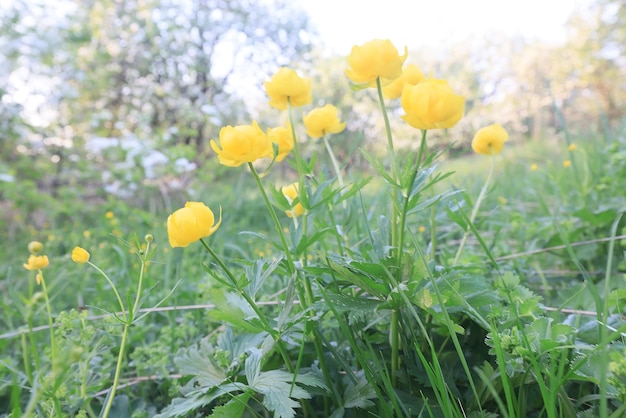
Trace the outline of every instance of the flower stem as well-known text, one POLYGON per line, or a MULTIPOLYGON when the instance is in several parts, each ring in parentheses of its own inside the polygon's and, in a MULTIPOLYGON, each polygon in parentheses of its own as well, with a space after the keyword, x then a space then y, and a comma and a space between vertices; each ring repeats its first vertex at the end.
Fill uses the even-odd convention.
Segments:
POLYGON ((207 244, 205 240, 201 238, 200 241, 207 251, 218 264, 228 277, 232 284, 234 289, 243 297, 256 314, 268 334, 272 335, 285 364, 287 368, 290 372, 293 372, 293 366, 280 337, 275 333, 273 328, 267 319, 263 314, 259 307, 251 297, 237 285, 237 281, 234 275, 213 249, 207 244))
MULTIPOLYGON (((340 186, 342 188, 344 187, 344 183, 340 168, 333 151, 332 150, 328 141, 327 135, 324 135, 322 138, 330 158, 340 186)), ((345 207, 345 202, 344 205, 345 207)))
MULTIPOLYGON (((487 178, 475 203, 469 220, 470 223, 473 223, 476 217, 481 204, 486 194, 494 171, 495 163, 495 155, 492 154, 491 160, 491 164, 489 172, 487 178)), ((454 266, 457 264, 466 242, 471 228, 468 227, 465 232, 462 239, 453 262, 454 266)))
POLYGON ((123 360, 124 358, 126 342, 128 337, 130 325, 130 321, 127 321, 124 326, 122 337, 122 342, 121 340, 117 361, 113 383, 110 394, 107 398, 107 402, 101 416, 103 418, 107 418, 110 412, 119 382, 123 360))
POLYGON ((124 315, 123 322, 126 323, 127 321, 127 315, 124 303, 115 285, 106 273, 102 270, 96 265, 89 261, 86 262, 101 274, 107 281, 115 294, 117 299, 120 306, 120 311, 124 315))
POLYGON ((48 318, 48 324, 50 328, 50 334, 51 356, 51 363, 54 371, 55 362, 56 358, 56 351, 54 335, 53 321, 48 293, 44 276, 42 270, 38 270, 38 274, 40 275, 41 279, 41 283, 45 301, 47 314, 48 318))
POLYGON ((275 210, 271 203, 263 185, 260 177, 252 163, 248 163, 249 168, 253 175, 267 207, 274 224, 274 226, 279 235, 287 260, 289 269, 291 274, 295 274, 296 270, 292 255, 283 232, 282 227, 279 220, 275 210))

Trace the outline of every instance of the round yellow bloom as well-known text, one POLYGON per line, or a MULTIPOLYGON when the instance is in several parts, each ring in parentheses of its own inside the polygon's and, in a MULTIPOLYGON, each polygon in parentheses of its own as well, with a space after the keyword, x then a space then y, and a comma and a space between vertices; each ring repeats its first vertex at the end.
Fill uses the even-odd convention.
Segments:
POLYGON ((245 163, 252 162, 265 157, 271 157, 273 154, 271 142, 267 135, 261 130, 256 121, 251 125, 227 126, 220 130, 219 138, 220 146, 213 140, 210 141, 210 145, 213 151, 217 153, 220 163, 226 166, 235 167, 245 163))
POLYGON ((568 168, 571 166, 571 162, 570 160, 566 160, 564 161, 563 162, 563 167, 568 168))
POLYGON ((303 122, 306 128, 307 135, 313 138, 318 138, 330 133, 339 133, 345 129, 346 123, 340 121, 339 115, 339 111, 335 106, 328 104, 323 107, 316 108, 303 116, 303 122))
POLYGON ((115 215, 114 214, 112 211, 108 211, 105 213, 105 217, 108 219, 110 219, 114 218, 115 215))
POLYGON ((494 124, 484 127, 478 130, 473 139, 471 145, 473 150, 478 154, 491 155, 496 155, 501 152, 504 144, 509 138, 507 131, 499 124, 494 124))
POLYGON ((571 144, 568 146, 568 150, 570 151, 574 151, 576 148, 576 144, 571 144))
POLYGON ((408 50, 406 45, 404 49, 404 55, 400 56, 397 49, 390 40, 375 39, 358 46, 353 46, 348 61, 350 68, 346 70, 346 74, 354 83, 364 85, 371 87, 376 85, 377 78, 381 78, 381 83, 384 85, 397 78, 402 74, 402 66, 408 55, 408 50))
POLYGON ((415 85, 425 80, 425 76, 419 67, 414 64, 409 64, 404 67, 400 76, 389 84, 382 88, 383 96, 389 99, 393 99, 401 97, 402 92, 404 85, 415 85))
POLYGON ((464 109, 465 97, 456 94, 445 80, 433 79, 428 79, 415 85, 405 85, 402 92, 401 99, 401 103, 406 115, 402 117, 408 124, 416 128, 424 130, 449 128, 453 126, 462 118, 464 109))
POLYGON ((49 261, 48 257, 44 255, 40 256, 33 255, 31 254, 28 259, 27 263, 23 264, 24 268, 30 271, 43 269, 49 265, 49 261))
POLYGON ((531 172, 532 171, 534 171, 538 170, 538 165, 536 163, 532 163, 530 167, 531 172))
POLYGON ((295 201, 299 194, 299 187, 298 183, 294 183, 287 186, 282 187, 281 191, 288 201, 292 206, 292 210, 285 211, 288 217, 293 218, 291 217, 296 217, 301 216, 304 212, 304 207, 299 202, 295 205, 291 204, 295 201))
POLYGON ((28 249, 30 253, 35 255, 43 251, 43 245, 41 242, 35 241, 33 241, 28 244, 28 249))
POLYGON ((88 251, 81 247, 76 246, 72 251, 71 256, 72 261, 79 264, 83 264, 88 262, 90 258, 90 254, 88 251))
POLYGON ((187 202, 183 208, 177 210, 168 217, 167 222, 167 231, 170 245, 173 247, 185 247, 194 242, 211 235, 218 229, 221 223, 221 212, 219 221, 214 224, 215 219, 212 210, 201 202, 187 202))
POLYGON ((280 127, 269 129, 267 135, 272 143, 277 144, 278 148, 278 154, 275 161, 280 162, 290 153, 294 146, 294 140, 292 135, 292 131, 289 125, 286 127, 280 127))
POLYGON ((293 107, 302 106, 311 103, 312 99, 311 90, 311 82, 309 78, 302 78, 293 70, 282 66, 271 78, 270 81, 264 83, 267 94, 270 98, 269 105, 280 110, 286 110, 288 102, 293 107))

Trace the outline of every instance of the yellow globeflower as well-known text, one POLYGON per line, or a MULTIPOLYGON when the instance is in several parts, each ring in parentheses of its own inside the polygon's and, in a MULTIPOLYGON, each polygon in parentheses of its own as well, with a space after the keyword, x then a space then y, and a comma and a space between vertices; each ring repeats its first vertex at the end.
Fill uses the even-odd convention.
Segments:
POLYGON ((294 146, 294 140, 292 135, 292 131, 289 125, 286 127, 280 127, 269 129, 267 134, 271 142, 277 144, 278 148, 278 154, 275 161, 280 162, 290 153, 294 146))
POLYGON ((408 55, 408 50, 406 45, 404 49, 404 55, 400 56, 397 49, 390 40, 375 39, 358 46, 353 46, 348 61, 350 68, 346 70, 346 74, 354 83, 371 87, 375 86, 377 78, 381 78, 381 83, 384 85, 397 78, 402 74, 402 66, 408 55))
POLYGON ((251 125, 228 126, 221 128, 219 136, 219 147, 215 140, 210 140, 210 145, 214 152, 218 153, 218 158, 221 164, 232 167, 235 167, 248 162, 253 162, 261 158, 273 156, 271 142, 267 135, 261 130, 256 121, 251 125))
POLYGON ((43 251, 43 245, 41 242, 35 241, 33 241, 28 244, 28 249, 30 253, 35 255, 43 251))
POLYGON ((72 251, 71 256, 72 261, 79 264, 83 264, 88 262, 90 258, 90 254, 88 251, 81 247, 76 246, 72 251))
POLYGON ((494 124, 484 127, 478 130, 473 139, 471 145, 473 150, 477 153, 487 155, 496 155, 501 152, 504 144, 509 138, 507 131, 499 124, 494 124))
POLYGON ((281 191, 288 201, 292 206, 292 210, 285 211, 288 217, 296 217, 301 216, 304 212, 304 207, 299 203, 293 206, 293 203, 299 195, 299 188, 298 183, 294 183, 287 186, 282 187, 281 191))
POLYGON ((318 138, 330 133, 339 133, 345 129, 346 123, 340 121, 339 115, 339 111, 335 106, 328 104, 323 107, 316 108, 303 116, 303 122, 306 128, 307 135, 313 138, 318 138))
POLYGON ((419 67, 414 64, 409 64, 404 67, 400 76, 382 89, 383 96, 389 99, 393 99, 401 97, 402 92, 404 85, 415 85, 425 80, 425 76, 419 67))
POLYGON ((273 107, 282 110, 287 109, 288 100, 292 107, 296 107, 305 105, 311 103, 312 99, 311 90, 311 82, 309 78, 302 78, 293 70, 282 66, 271 78, 270 81, 264 82, 264 84, 267 94, 270 98, 269 104, 273 107))
POLYGON ((445 80, 433 79, 428 79, 415 85, 405 85, 402 92, 401 99, 401 103, 406 115, 402 117, 408 124, 416 128, 424 130, 449 128, 453 126, 462 118, 464 109, 465 97, 456 94, 445 80))
POLYGON ((572 164, 570 160, 567 160, 563 161, 563 167, 565 168, 569 168, 571 165, 572 164))
POLYGON ((44 255, 40 256, 33 255, 31 254, 28 259, 27 263, 23 264, 24 268, 30 271, 43 269, 49 265, 49 261, 48 257, 44 255))
POLYGON ((167 231, 170 245, 173 247, 185 247, 194 242, 211 235, 218 229, 221 223, 221 213, 219 222, 214 224, 215 219, 212 210, 201 202, 187 202, 183 208, 177 210, 168 217, 167 222, 167 231))

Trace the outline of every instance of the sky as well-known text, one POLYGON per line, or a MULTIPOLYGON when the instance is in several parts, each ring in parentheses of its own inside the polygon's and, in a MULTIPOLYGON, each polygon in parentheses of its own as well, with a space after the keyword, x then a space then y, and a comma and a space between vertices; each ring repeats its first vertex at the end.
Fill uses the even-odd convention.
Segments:
POLYGON ((422 47, 435 47, 439 44, 475 37, 505 35, 519 35, 532 39, 540 39, 556 42, 565 41, 565 32, 564 25, 571 14, 578 8, 590 2, 588 0, 371 0, 300 0, 316 26, 324 42, 332 52, 340 54, 349 54, 351 47, 376 38, 390 39, 398 49, 408 45, 409 50, 422 47))

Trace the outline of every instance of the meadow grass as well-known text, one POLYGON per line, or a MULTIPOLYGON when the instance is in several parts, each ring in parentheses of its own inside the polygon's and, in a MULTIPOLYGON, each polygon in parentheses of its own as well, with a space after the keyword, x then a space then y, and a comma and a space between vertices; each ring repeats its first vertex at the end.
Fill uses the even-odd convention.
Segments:
POLYGON ((258 166, 240 167, 238 175, 198 182, 196 199, 223 210, 222 224, 214 234, 184 249, 169 247, 164 222, 172 208, 154 210, 111 198, 99 206, 86 205, 79 216, 53 205, 38 229, 16 213, 13 240, 0 265, 2 326, 0 338, 0 412, 3 416, 262 417, 426 416, 431 417, 620 417, 626 410, 626 370, 623 311, 624 289, 622 242, 626 155, 623 131, 607 139, 594 135, 511 143, 495 158, 494 175, 474 220, 470 215, 490 170, 491 157, 472 155, 444 160, 425 143, 414 152, 396 151, 397 160, 369 154, 370 171, 344 173, 345 188, 338 183, 327 147, 315 155, 296 155, 291 163, 300 184, 298 197, 290 202, 279 190, 288 183, 274 172, 258 176, 258 166), (42 241, 51 264, 43 269, 45 288, 37 284, 36 273, 22 269, 30 240, 42 241), (69 255, 76 245, 90 250, 92 266, 72 263, 69 255), (300 203, 306 211, 300 218, 285 215, 300 203))

